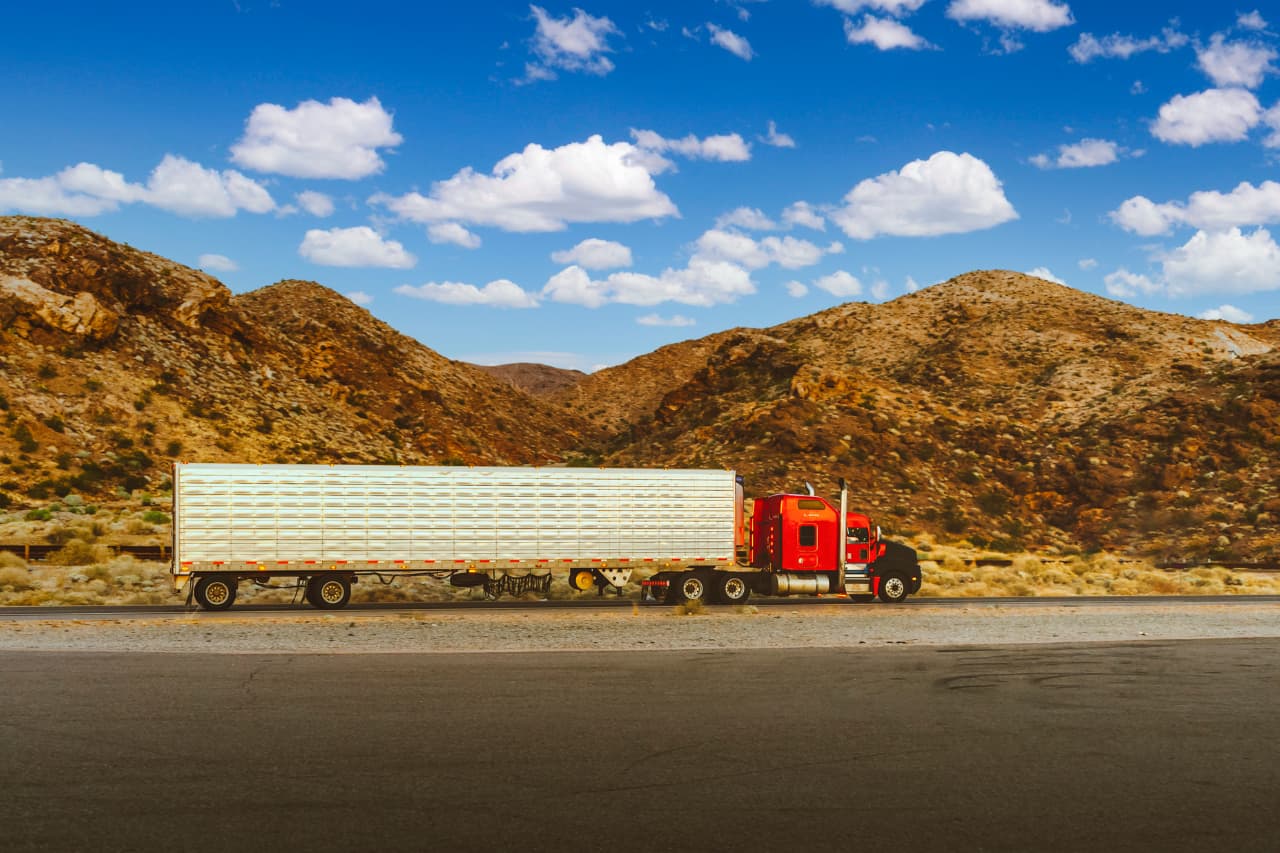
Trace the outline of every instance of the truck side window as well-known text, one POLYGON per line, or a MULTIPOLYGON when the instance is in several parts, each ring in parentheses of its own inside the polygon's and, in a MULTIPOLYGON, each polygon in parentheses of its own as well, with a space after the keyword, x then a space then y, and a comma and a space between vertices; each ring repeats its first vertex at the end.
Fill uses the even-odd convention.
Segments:
POLYGON ((817 543, 817 529, 816 525, 801 525, 799 528, 799 547, 815 547, 817 543))
POLYGON ((862 544, 869 542, 869 532, 867 528, 861 528, 849 527, 847 530, 847 542, 854 544, 862 544))

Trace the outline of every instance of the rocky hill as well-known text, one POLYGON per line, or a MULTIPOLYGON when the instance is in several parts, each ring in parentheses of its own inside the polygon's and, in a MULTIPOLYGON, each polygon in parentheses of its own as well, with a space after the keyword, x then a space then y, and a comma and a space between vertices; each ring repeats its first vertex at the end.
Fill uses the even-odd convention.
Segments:
MULTIPOLYGON (((896 530, 926 530, 995 547, 1113 548, 1168 557, 1280 554, 1280 320, 1247 327, 1150 312, 1013 272, 974 272, 883 305, 847 304, 766 330, 739 329, 719 336, 708 352, 705 340, 668 348, 666 360, 703 362, 688 380, 673 376, 653 411, 614 435, 604 456, 608 464, 732 465, 752 478, 756 492, 790 488, 808 478, 829 492, 840 475, 852 480, 857 502, 896 530)), ((647 382, 664 373, 639 359, 592 377, 625 388, 633 370, 647 382)))
POLYGON ((0 500, 29 503, 72 492, 91 496, 162 487, 171 460, 511 464, 553 462, 594 435, 581 421, 517 391, 475 366, 449 360, 394 330, 342 296, 313 282, 286 281, 237 297, 211 276, 111 241, 66 221, 0 217, 0 446, 0 500))
POLYGON ((732 467, 747 475, 752 495, 799 488, 806 479, 830 495, 839 476, 852 481, 855 502, 895 533, 923 532, 998 548, 1114 549, 1169 558, 1280 558, 1280 320, 1246 326, 1151 312, 1008 271, 974 272, 882 305, 851 303, 767 329, 735 329, 667 347, 587 377, 535 364, 483 369, 443 358, 318 283, 287 281, 235 297, 216 279, 61 221, 0 217, 0 503, 36 507, 70 493, 100 497, 163 490, 170 460, 654 465, 732 467))
POLYGON ((500 365, 476 365, 483 371, 502 380, 523 391, 535 396, 551 396, 571 388, 587 377, 587 374, 577 370, 564 369, 542 364, 520 362, 500 365))

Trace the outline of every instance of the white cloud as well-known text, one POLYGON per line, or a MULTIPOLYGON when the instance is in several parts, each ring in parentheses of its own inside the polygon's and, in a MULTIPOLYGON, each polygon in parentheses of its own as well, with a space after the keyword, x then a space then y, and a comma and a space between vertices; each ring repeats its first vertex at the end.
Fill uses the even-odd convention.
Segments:
POLYGON ((1251 323, 1254 319, 1253 315, 1230 304, 1223 304, 1216 308, 1207 310, 1198 315, 1199 319, 1210 320, 1221 320, 1237 324, 1244 324, 1251 323))
POLYGON ((1263 140, 1263 144, 1267 147, 1272 148, 1280 147, 1280 103, 1277 104, 1263 114, 1261 120, 1272 132, 1263 140))
POLYGON ((843 270, 839 270, 833 273, 814 280, 813 285, 837 297, 849 297, 859 295, 862 291, 861 282, 849 272, 843 270))
POLYGON ((800 298, 804 296, 808 293, 808 287, 801 282, 794 280, 790 280, 784 285, 787 292, 792 298, 800 298))
POLYGON ((1227 89, 1211 89, 1190 95, 1177 95, 1161 107, 1158 116, 1151 129, 1153 135, 1165 142, 1196 147, 1211 142, 1239 141, 1245 139, 1250 131, 1261 120, 1261 107, 1256 97, 1246 89, 1231 88, 1227 89))
POLYGON ((718 229, 711 229, 700 236, 696 243, 696 258, 728 261, 748 269, 759 269, 773 263, 788 269, 795 269, 816 264, 827 254, 841 253, 845 250, 842 244, 835 242, 824 248, 808 241, 788 236, 781 237, 769 236, 758 241, 740 232, 718 229))
POLYGON ((298 193, 295 197, 299 207, 311 215, 322 218, 330 216, 335 210, 335 206, 330 196, 323 193, 308 190, 298 193))
POLYGON ((198 259, 197 264, 200 269, 226 273, 237 271, 239 268, 235 261, 224 255, 212 253, 200 255, 198 259))
POLYGON ((1098 264, 1097 260, 1093 258, 1082 258, 1076 263, 1081 270, 1087 271, 1096 268, 1098 264))
POLYGON ((466 249, 475 249, 480 247, 482 242, 480 237, 457 222, 447 221, 429 224, 427 228, 428 237, 431 242, 437 244, 454 244, 466 249))
POLYGON ((1257 42, 1247 41, 1226 41, 1222 33, 1212 35, 1209 45, 1197 48, 1198 67, 1219 87, 1229 87, 1238 86, 1251 89, 1259 86, 1267 74, 1276 73, 1272 63, 1278 55, 1274 48, 1257 42))
POLYGON ((570 249, 553 252, 550 258, 557 264, 576 264, 584 268, 593 270, 626 267, 630 267, 633 262, 632 253, 629 247, 621 243, 594 238, 590 238, 580 242, 570 249))
POLYGON ((450 179, 434 184, 428 196, 415 192, 399 197, 374 195, 369 202, 384 205, 402 218, 417 222, 455 221, 494 226, 514 232, 542 232, 563 230, 569 222, 629 222, 679 215, 672 200, 656 188, 651 172, 636 159, 640 150, 626 141, 606 145, 598 134, 581 143, 572 143, 550 150, 534 143, 496 163, 490 176, 465 168, 450 179))
MULTIPOLYGON (((742 162, 750 159, 750 146, 738 133, 714 135, 700 139, 692 134, 678 139, 666 138, 651 130, 632 129, 631 134, 638 148, 656 154, 671 152, 693 159, 702 159, 725 162, 742 162)), ((660 167, 649 170, 658 173, 666 170, 660 167)))
POLYGON ((696 325, 696 321, 692 318, 683 315, 677 314, 670 317, 664 317, 658 314, 652 313, 637 318, 636 323, 644 326, 665 327, 688 327, 696 325))
POLYGON ((907 293, 914 293, 920 290, 920 286, 916 280, 912 276, 908 275, 906 278, 904 287, 907 293))
POLYGON ((1133 273, 1124 268, 1120 268, 1104 277, 1104 283, 1108 293, 1119 298, 1130 298, 1138 294, 1150 295, 1160 292, 1161 286, 1145 275, 1133 273))
POLYGON ((119 209, 119 202, 115 199, 70 191, 61 184, 58 177, 33 178, 0 178, 0 211, 15 211, 37 215, 94 216, 119 209))
POLYGON ((607 38, 620 32, 609 18, 593 16, 576 8, 572 17, 555 18, 540 7, 531 4, 530 9, 535 21, 535 32, 530 47, 537 60, 526 65, 526 81, 556 78, 555 70, 605 75, 614 69, 614 64, 605 54, 612 52, 607 38))
POLYGON ((883 301, 889 296, 889 285, 886 280, 878 279, 870 285, 870 293, 873 299, 877 301, 883 301))
POLYGON ((1152 51, 1164 54, 1187 45, 1190 40, 1187 36, 1171 27, 1165 27, 1160 35, 1139 39, 1132 36, 1115 33, 1100 39, 1089 33, 1082 33, 1068 51, 1072 58, 1079 63, 1087 63, 1099 58, 1108 58, 1127 59, 1136 54, 1152 51))
POLYGON ((740 207, 728 213, 723 214, 716 219, 715 224, 716 228, 722 228, 734 226, 750 230, 764 231, 777 230, 778 225, 760 210, 756 208, 740 207))
POLYGON ((794 140, 790 135, 779 132, 775 121, 771 120, 768 123, 768 130, 767 135, 761 138, 761 141, 770 146, 782 148, 793 148, 797 146, 794 140))
POLYGON ((851 238, 869 239, 880 234, 899 236, 929 236, 969 232, 989 228, 1017 218, 1017 213, 1004 195, 1001 183, 985 162, 966 153, 939 151, 926 160, 914 161, 893 172, 860 182, 844 198, 845 205, 829 215, 851 238))
POLYGON ((1248 293, 1280 289, 1280 248, 1265 228, 1258 228, 1247 235, 1237 228, 1216 232, 1198 231, 1182 246, 1174 250, 1163 259, 1163 272, 1168 292, 1171 296, 1218 293, 1248 293))
POLYGON ((755 55, 748 40, 734 32, 720 27, 712 23, 708 23, 707 27, 711 35, 712 42, 746 61, 750 61, 755 55))
POLYGON ((1237 19, 1237 26, 1242 29, 1257 31, 1261 31, 1266 29, 1268 25, 1266 21, 1257 10, 1246 13, 1239 13, 1237 19))
POLYGON ((555 301, 597 307, 609 303, 618 303, 649 306, 669 301, 704 307, 735 301, 738 297, 754 293, 756 288, 747 270, 735 264, 695 256, 684 269, 666 269, 658 276, 627 272, 616 272, 601 280, 592 280, 589 274, 579 266, 571 266, 552 276, 542 290, 542 295, 555 301))
POLYGON ((405 250, 399 242, 385 239, 371 228, 363 226, 348 228, 336 228, 327 230, 313 229, 307 231, 298 251, 301 256, 316 264, 341 267, 374 267, 402 269, 412 268, 416 263, 416 258, 405 250))
POLYGON ((1086 138, 1077 143, 1059 145, 1056 157, 1042 153, 1031 158, 1032 163, 1042 169, 1055 168, 1072 168, 1093 167, 1114 163, 1125 150, 1114 141, 1086 138))
POLYGON ((900 16, 917 11, 927 0, 814 0, 815 5, 832 7, 848 15, 854 14, 865 9, 875 9, 896 16, 900 16))
POLYGON ((1053 0, 952 0, 946 12, 948 17, 961 22, 984 21, 1005 29, 1025 29, 1037 32, 1046 32, 1075 23, 1068 5, 1051 2, 1053 0))
POLYGON ((844 28, 846 39, 850 44, 871 44, 881 51, 896 49, 921 50, 932 46, 928 41, 917 34, 904 24, 891 18, 882 18, 866 14, 858 26, 849 18, 844 19, 844 28))
POLYGON ((537 308, 539 303, 536 297, 509 280, 499 279, 490 282, 482 287, 459 282, 427 283, 418 286, 400 285, 394 289, 397 294, 419 299, 454 305, 479 305, 491 307, 520 309, 537 308))
POLYGON ((264 213, 275 209, 275 203, 265 188, 238 172, 231 170, 219 172, 179 157, 167 154, 149 177, 145 200, 153 206, 189 217, 232 217, 240 208, 255 213, 264 213))
POLYGON ((366 292, 357 290, 358 291, 349 291, 344 294, 350 301, 357 305, 364 306, 368 306, 374 301, 374 297, 366 292))
POLYGON ((1258 185, 1242 182, 1230 192, 1200 191, 1191 194, 1186 203, 1170 202, 1158 204, 1143 196, 1136 196, 1126 200, 1109 217, 1126 230, 1144 236, 1151 236, 1167 233, 1175 226, 1183 225, 1201 229, 1220 230, 1236 226, 1280 223, 1280 182, 1265 181, 1258 185))
POLYGON ((232 148, 232 160, 240 165, 261 172, 304 178, 358 179, 382 172, 385 165, 377 149, 395 147, 403 138, 392 129, 392 117, 375 96, 362 103, 335 97, 326 104, 313 100, 304 101, 291 111, 277 104, 263 103, 254 108, 246 124, 244 136, 232 148))
POLYGON ((235 170, 215 171, 175 155, 166 155, 152 172, 146 185, 128 183, 121 174, 89 163, 80 163, 51 177, 32 179, 18 178, 0 179, 0 209, 12 209, 30 213, 90 216, 117 210, 121 204, 142 203, 192 218, 234 216, 239 209, 261 214, 275 209, 275 203, 265 188, 235 170))
POLYGON ((1054 274, 1046 267, 1041 266, 1035 268, 1027 273, 1027 275, 1062 285, 1066 285, 1066 282, 1054 274))
POLYGON ((801 226, 815 230, 825 231, 826 221, 808 202, 798 201, 789 206, 783 211, 782 220, 788 226, 801 226))

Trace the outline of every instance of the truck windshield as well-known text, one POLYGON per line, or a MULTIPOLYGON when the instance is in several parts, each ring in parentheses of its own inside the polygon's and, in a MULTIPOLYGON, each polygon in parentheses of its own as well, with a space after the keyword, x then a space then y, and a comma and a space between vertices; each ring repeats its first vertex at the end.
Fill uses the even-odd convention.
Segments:
POLYGON ((854 544, 867 543, 869 540, 869 532, 867 528, 855 527, 849 527, 847 530, 847 541, 854 544))

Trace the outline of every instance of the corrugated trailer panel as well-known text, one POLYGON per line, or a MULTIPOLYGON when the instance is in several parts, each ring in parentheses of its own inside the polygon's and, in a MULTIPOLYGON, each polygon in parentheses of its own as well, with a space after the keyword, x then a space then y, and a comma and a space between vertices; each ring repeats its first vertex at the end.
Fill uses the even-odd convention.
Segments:
POLYGON ((735 477, 731 471, 703 470, 596 469, 183 464, 175 469, 175 568, 183 563, 313 561, 451 561, 732 560, 734 555, 735 477))

